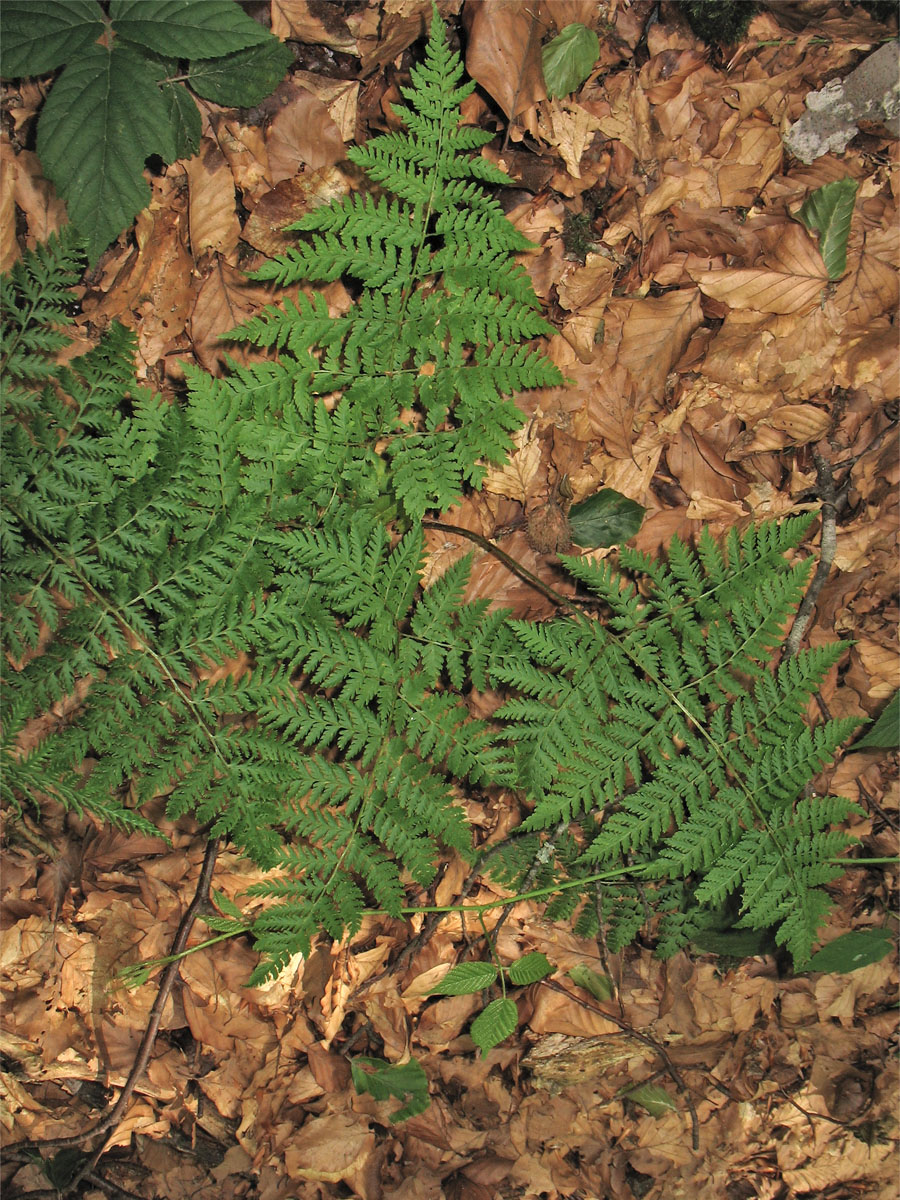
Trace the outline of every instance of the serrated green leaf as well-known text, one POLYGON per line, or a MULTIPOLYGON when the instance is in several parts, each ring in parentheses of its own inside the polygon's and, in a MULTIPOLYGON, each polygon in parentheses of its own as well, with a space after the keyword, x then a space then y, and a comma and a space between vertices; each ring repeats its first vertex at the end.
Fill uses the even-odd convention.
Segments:
POLYGON ((797 215, 807 228, 819 234, 819 248, 830 280, 836 280, 842 276, 846 268, 846 251, 858 183, 848 177, 822 186, 811 193, 799 210, 797 215))
POLYGON ((234 0, 148 0, 111 0, 110 14, 117 37, 164 55, 174 55, 181 58, 209 58, 223 55, 271 40, 272 35, 244 12, 234 0))
POLYGON ((409 1096, 410 1100, 404 1107, 391 1114, 390 1123, 398 1123, 426 1110, 430 1103, 427 1077, 420 1063, 414 1058, 403 1064, 391 1064, 376 1058, 360 1056, 351 1061, 351 1075, 354 1086, 358 1094, 369 1093, 377 1100, 385 1100, 394 1097, 402 1100, 409 1096))
POLYGON ((471 962, 457 965, 451 969, 430 993, 432 995, 463 995, 476 993, 493 984, 497 980, 498 970, 494 964, 482 962, 471 962))
POLYGON ((534 952, 526 955, 511 965, 508 970, 508 975, 511 982, 518 986, 522 986, 536 982, 552 974, 555 969, 543 953, 534 952))
POLYGON ((597 999, 602 1002, 610 999, 614 994, 614 985, 608 976, 599 974, 583 964, 578 964, 567 973, 576 985, 585 989, 597 999))
POLYGON ((900 745, 900 691, 896 691, 889 701, 875 723, 862 739, 854 744, 853 749, 883 749, 896 750, 900 745))
POLYGON ((96 0, 4 0, 0 7, 0 74, 7 78, 44 74, 76 58, 105 32, 102 12, 96 0))
POLYGON ((223 893, 217 890, 213 889, 212 895, 215 903, 221 913, 243 921, 243 915, 239 907, 228 897, 223 893))
POLYGON ((665 1088, 658 1085, 648 1085, 640 1086, 625 1093, 626 1097, 645 1108, 650 1114, 656 1117, 661 1117, 677 1109, 677 1105, 665 1088))
POLYGON ((619 544, 634 536, 639 530, 646 510, 641 505, 612 489, 603 489, 579 503, 572 506, 569 512, 569 520, 573 541, 584 548, 591 549, 619 544))
POLYGON ((542 58, 544 80, 549 97, 568 95, 577 89, 588 77, 599 56, 599 41, 595 32, 582 24, 574 23, 565 27, 556 38, 543 47, 542 58))
POLYGON ((251 106, 259 103, 275 89, 284 77, 293 61, 293 54, 287 45, 272 39, 265 43, 215 59, 202 59, 189 63, 188 82, 197 94, 211 101, 227 106, 251 106))
POLYGON ((489 1050, 498 1044, 515 1031, 518 1020, 518 1012, 516 1004, 508 998, 498 998, 490 1003, 473 1022, 470 1031, 471 1037, 482 1053, 482 1057, 486 1056, 489 1050))
POLYGON ((189 157, 198 151, 202 130, 202 119, 195 100, 181 83, 163 83, 161 93, 166 106, 173 137, 176 158, 189 157))
POLYGON ((829 943, 813 955, 809 963, 808 970, 827 973, 847 973, 879 961, 888 955, 895 945, 895 939, 888 930, 871 928, 848 932, 829 943))
POLYGON ((159 68, 129 48, 117 45, 111 50, 97 44, 64 70, 46 101, 38 126, 37 151, 44 171, 66 203, 70 219, 85 239, 89 260, 93 264, 106 247, 150 200, 150 190, 142 174, 146 158, 155 153, 172 162, 178 155, 166 105, 157 83, 159 68))

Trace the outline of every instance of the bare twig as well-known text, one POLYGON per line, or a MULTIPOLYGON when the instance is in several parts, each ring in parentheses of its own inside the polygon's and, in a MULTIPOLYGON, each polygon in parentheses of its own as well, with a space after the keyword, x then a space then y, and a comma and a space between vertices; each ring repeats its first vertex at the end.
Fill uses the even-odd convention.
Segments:
POLYGON ((816 571, 798 610, 784 646, 784 657, 790 657, 796 654, 812 618, 816 603, 831 570, 836 550, 836 498, 831 464, 822 456, 815 452, 814 457, 817 473, 818 492, 822 502, 821 519, 820 559, 816 571))
MULTIPOLYGON (((164 970, 148 1021, 129 1074, 116 1102, 101 1120, 78 1135, 22 1144, 15 1149, 55 1150, 76 1147, 98 1135, 107 1133, 116 1128, 121 1121, 138 1082, 147 1068, 166 1004, 178 976, 181 963, 180 955, 185 948, 197 916, 208 898, 220 840, 214 838, 208 842, 194 895, 180 922, 171 947, 172 960, 164 970)), ((82 1168, 68 1185, 66 1190, 70 1190, 83 1180, 90 1178, 106 1144, 104 1139, 85 1162, 82 1168)))
POLYGON ((652 1048, 662 1061, 666 1071, 672 1079, 682 1096, 690 1114, 692 1130, 692 1147, 695 1152, 700 1149, 699 1121, 690 1091, 681 1074, 672 1062, 664 1046, 654 1038, 633 1028, 630 1024, 602 1008, 577 996, 552 979, 540 980, 540 986, 548 987, 590 1011, 594 1012, 616 1025, 623 1031, 652 1048))

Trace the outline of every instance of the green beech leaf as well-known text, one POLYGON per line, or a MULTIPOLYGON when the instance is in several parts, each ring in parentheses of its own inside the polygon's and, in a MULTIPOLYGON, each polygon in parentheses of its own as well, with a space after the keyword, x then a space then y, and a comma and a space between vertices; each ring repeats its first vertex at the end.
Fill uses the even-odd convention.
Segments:
POLYGON ((482 1053, 482 1057, 486 1056, 489 1050, 498 1044, 515 1031, 518 1020, 518 1011, 515 1002, 507 998, 498 998, 491 1002, 478 1016, 473 1022, 470 1031, 471 1037, 482 1053))
POLYGON ((800 208, 797 215, 807 228, 819 234, 819 248, 830 280, 836 280, 842 276, 846 268, 846 250, 858 183, 849 177, 822 186, 811 193, 800 208))
POLYGON ((188 83, 198 95, 221 105, 247 107, 257 104, 274 90, 284 77, 293 60, 293 54, 287 45, 272 39, 266 43, 217 58, 200 59, 189 64, 188 83))
POLYGON ((614 985, 608 976, 600 974, 582 964, 578 964, 567 973, 576 985, 585 989, 597 999, 602 1002, 610 999, 614 994, 614 985))
POLYGON ((409 1097, 409 1102, 389 1116, 391 1123, 398 1123, 426 1110, 430 1103, 427 1077, 420 1063, 414 1058, 403 1064, 391 1064, 379 1059, 361 1056, 351 1061, 351 1075, 354 1086, 358 1094, 369 1093, 377 1100, 385 1100, 393 1097, 403 1100, 409 1097))
POLYGON ((223 893, 217 890, 213 889, 212 893, 215 904, 221 913, 235 918, 242 921, 243 915, 239 907, 228 897, 223 893))
POLYGON ((626 1097, 645 1108, 650 1114, 656 1117, 660 1117, 677 1108, 676 1104, 664 1087, 647 1084, 633 1089, 625 1093, 626 1097))
POLYGON ((202 130, 202 121, 200 112, 194 99, 188 91, 180 84, 164 83, 160 91, 166 107, 173 138, 175 158, 189 157, 198 151, 202 130))
POLYGON ((508 970, 509 979, 513 983, 520 986, 530 984, 538 981, 553 973, 555 969, 542 952, 534 952, 526 955, 511 965, 508 970))
POLYGON ((895 750, 900 748, 900 691, 896 691, 875 723, 861 739, 854 744, 853 749, 884 749, 895 750))
POLYGON ((577 89, 588 77, 599 56, 599 41, 596 33, 582 24, 574 23, 565 27, 556 38, 543 47, 542 58, 544 80, 549 97, 567 95, 577 89))
POLYGON ((167 161, 174 161, 178 153, 165 102, 157 84, 159 68, 127 47, 115 45, 111 51, 98 44, 64 69, 46 101, 38 126, 37 151, 44 171, 66 203, 70 219, 83 236, 91 263, 150 200, 150 190, 141 173, 148 155, 159 154, 167 161))
POLYGON ((612 489, 603 489, 585 500, 572 506, 569 512, 569 519, 573 540, 577 545, 591 549, 619 544, 626 541, 636 534, 640 528, 645 510, 641 505, 612 489))
POLYGON ((869 928, 849 932, 833 940, 812 956, 807 970, 828 973, 848 973, 881 960, 890 953, 896 940, 888 930, 869 928))
POLYGON ((234 0, 148 0, 111 0, 110 14, 117 37, 164 55, 174 55, 181 58, 205 58, 225 55, 271 39, 272 35, 246 14, 234 0))
POLYGON ((7 78, 44 74, 76 58, 102 35, 105 28, 101 9, 95 0, 4 0, 0 5, 0 73, 7 78))
POLYGON ((430 993, 432 995, 463 995, 476 993, 491 985, 497 980, 498 968, 491 963, 477 962, 468 962, 453 967, 430 993))

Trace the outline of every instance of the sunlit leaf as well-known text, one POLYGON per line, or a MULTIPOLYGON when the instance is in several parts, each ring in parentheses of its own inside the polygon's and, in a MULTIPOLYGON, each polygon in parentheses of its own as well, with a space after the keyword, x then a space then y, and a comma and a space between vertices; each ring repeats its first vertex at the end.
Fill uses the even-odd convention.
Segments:
POLYGON ((490 1003, 473 1022, 470 1031, 472 1039, 482 1052, 482 1057, 486 1056, 489 1050, 498 1044, 515 1031, 518 1020, 518 1011, 515 1002, 507 998, 498 998, 490 1003))
POLYGON ((614 985, 608 976, 599 974, 583 964, 578 964, 568 971, 569 978, 578 986, 583 988, 601 1002, 608 1000, 614 995, 614 985))
POLYGON ((534 952, 526 955, 511 965, 508 972, 510 981, 517 985, 527 985, 538 981, 553 973, 555 969, 543 954, 539 952, 534 952))
POLYGON ((589 76, 599 56, 599 41, 595 32, 582 24, 574 23, 565 27, 557 37, 543 47, 542 62, 545 85, 550 97, 567 95, 581 86, 589 76))
POLYGON ((652 1115, 656 1117, 661 1117, 672 1111, 676 1110, 677 1105, 664 1087, 648 1084, 636 1088, 626 1093, 627 1098, 642 1106, 652 1115))
POLYGON ((468 962, 453 967, 431 991, 431 995, 463 995, 476 993, 492 985, 496 980, 499 971, 492 963, 480 962, 468 962))

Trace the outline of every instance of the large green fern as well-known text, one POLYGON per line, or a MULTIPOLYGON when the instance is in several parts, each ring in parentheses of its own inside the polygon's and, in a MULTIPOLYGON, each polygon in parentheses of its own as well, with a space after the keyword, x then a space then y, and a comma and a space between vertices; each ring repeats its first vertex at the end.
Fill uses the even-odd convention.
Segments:
POLYGON ((623 552, 623 575, 576 558, 564 562, 601 610, 534 625, 463 602, 467 560, 421 593, 422 513, 445 505, 481 473, 480 456, 499 459, 520 416, 507 394, 559 377, 524 340, 546 330, 525 277, 510 256, 525 245, 481 186, 501 178, 484 160, 464 156, 486 137, 457 128, 460 68, 436 20, 425 60, 408 92, 407 133, 373 140, 355 159, 395 200, 369 195, 311 214, 301 226, 314 237, 267 272, 282 281, 355 274, 364 287, 354 312, 332 320, 314 294, 251 322, 243 336, 277 351, 277 360, 235 369, 224 381, 190 371, 185 398, 165 404, 133 384, 133 336, 115 326, 87 356, 58 364, 79 255, 67 238, 27 256, 2 283, 5 455, 2 497, 5 801, 15 808, 50 797, 109 822, 147 828, 139 804, 163 794, 171 816, 189 813, 272 873, 256 891, 269 899, 253 928, 266 959, 256 978, 270 974, 323 930, 336 937, 357 927, 368 906, 400 915, 408 883, 428 885, 444 847, 473 850, 462 801, 487 788, 518 789, 532 812, 502 871, 521 879, 539 854, 545 881, 573 883, 550 910, 593 928, 598 877, 615 876, 598 903, 614 945, 624 945, 657 912, 663 951, 689 940, 701 908, 737 898, 746 925, 774 927, 799 964, 807 959, 828 902, 823 889, 848 838, 829 830, 852 806, 803 792, 855 723, 805 727, 804 706, 842 646, 815 651, 770 670, 783 623, 803 591, 809 563, 785 566, 807 525, 798 519, 732 535, 723 551, 705 536, 694 553, 674 541, 666 563, 623 552), (465 698, 471 687, 502 689, 507 699, 490 724, 471 718, 465 698), (52 705, 61 716, 53 730, 41 719, 52 705))

